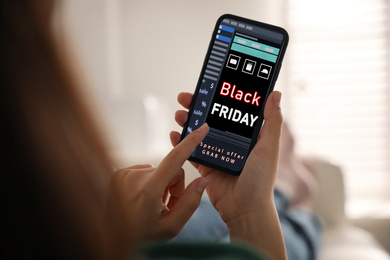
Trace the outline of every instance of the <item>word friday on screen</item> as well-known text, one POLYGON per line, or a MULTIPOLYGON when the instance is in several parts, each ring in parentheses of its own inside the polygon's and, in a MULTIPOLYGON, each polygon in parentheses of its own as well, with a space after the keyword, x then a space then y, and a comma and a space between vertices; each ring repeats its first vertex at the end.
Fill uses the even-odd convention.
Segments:
MULTIPOLYGON (((212 115, 216 114, 220 117, 240 123, 252 127, 258 118, 258 116, 254 116, 253 114, 245 113, 237 109, 233 108, 229 108, 228 106, 222 105, 218 103, 214 103, 211 112, 212 115)), ((236 85, 231 86, 231 84, 227 82, 223 82, 222 89, 221 87, 220 95, 226 96, 252 105, 259 106, 259 99, 261 99, 261 96, 257 96, 258 92, 250 93, 245 93, 241 90, 236 90, 236 85)))

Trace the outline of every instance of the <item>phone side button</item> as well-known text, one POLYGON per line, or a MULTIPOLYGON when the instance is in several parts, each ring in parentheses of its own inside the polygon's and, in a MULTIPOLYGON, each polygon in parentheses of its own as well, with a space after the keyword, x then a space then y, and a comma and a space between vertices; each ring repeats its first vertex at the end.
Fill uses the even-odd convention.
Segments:
POLYGON ((282 65, 283 64, 281 64, 278 69, 277 68, 275 83, 278 79, 279 75, 282 65))

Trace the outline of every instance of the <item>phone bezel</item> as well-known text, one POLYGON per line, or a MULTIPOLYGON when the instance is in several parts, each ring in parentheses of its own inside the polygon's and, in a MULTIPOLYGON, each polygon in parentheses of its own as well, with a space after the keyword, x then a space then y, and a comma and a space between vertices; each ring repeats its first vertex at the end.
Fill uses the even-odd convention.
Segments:
MULTIPOLYGON (((283 40, 280 48, 278 57, 275 63, 275 73, 272 74, 272 78, 269 79, 270 83, 265 97, 267 101, 269 95, 273 90, 278 77, 289 40, 289 36, 286 30, 278 26, 273 25, 261 22, 238 16, 230 14, 224 14, 218 18, 214 28, 208 48, 206 53, 201 71, 190 107, 189 111, 189 115, 192 115, 192 111, 194 110, 195 102, 198 96, 202 81, 211 52, 213 45, 213 41, 217 34, 221 22, 225 19, 232 19, 241 22, 281 33, 283 36, 283 40)), ((246 161, 257 141, 257 137, 263 124, 264 118, 263 114, 265 103, 264 101, 259 111, 259 123, 256 124, 247 155, 244 161, 243 168, 237 171, 200 159, 196 157, 190 156, 187 160, 234 175, 240 175, 246 163, 246 161)), ((181 141, 186 135, 186 130, 190 121, 190 116, 189 116, 183 128, 181 136, 181 141)))

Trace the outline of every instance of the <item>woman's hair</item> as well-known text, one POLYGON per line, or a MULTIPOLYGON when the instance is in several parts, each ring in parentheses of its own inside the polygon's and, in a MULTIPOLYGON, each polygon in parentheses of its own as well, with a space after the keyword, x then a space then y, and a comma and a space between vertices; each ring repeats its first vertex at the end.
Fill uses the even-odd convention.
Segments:
POLYGON ((107 258, 110 250, 108 245, 113 232, 105 219, 105 208, 111 164, 104 145, 86 106, 80 96, 78 87, 51 31, 49 15, 53 1, 43 0, 2 0, 0 4, 0 96, 1 100, 0 119, 1 174, 0 189, 1 212, 0 237, 0 258, 69 259, 107 258))

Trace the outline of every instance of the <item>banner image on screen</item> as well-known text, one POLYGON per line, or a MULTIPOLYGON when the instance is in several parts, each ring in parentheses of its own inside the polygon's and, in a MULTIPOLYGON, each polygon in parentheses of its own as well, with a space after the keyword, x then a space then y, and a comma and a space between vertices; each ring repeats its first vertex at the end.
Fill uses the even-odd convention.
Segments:
POLYGON ((209 133, 192 154, 190 160, 236 175, 240 173, 248 155, 255 142, 263 120, 263 111, 266 100, 274 85, 281 66, 281 62, 288 40, 288 36, 284 29, 230 15, 224 15, 218 20, 189 113, 189 118, 183 130, 182 139, 207 121, 210 129, 209 133))

